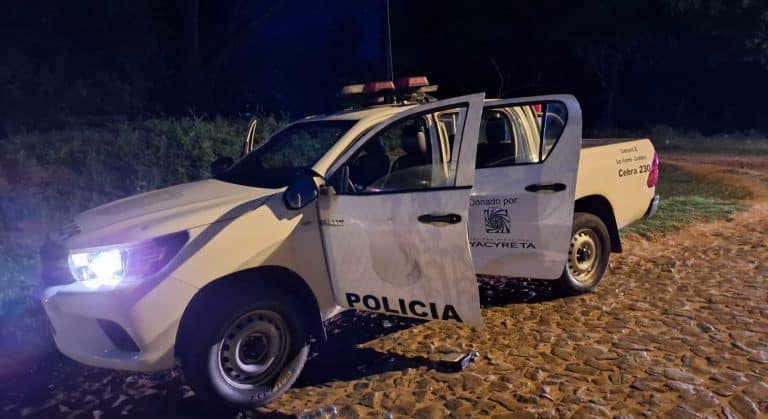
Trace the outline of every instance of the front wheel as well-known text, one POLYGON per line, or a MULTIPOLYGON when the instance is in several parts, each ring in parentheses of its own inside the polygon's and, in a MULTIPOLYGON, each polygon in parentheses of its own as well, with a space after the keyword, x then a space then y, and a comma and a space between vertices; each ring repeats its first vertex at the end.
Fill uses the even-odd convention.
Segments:
POLYGON ((184 346, 177 349, 185 377, 195 392, 204 399, 240 407, 259 407, 272 402, 289 389, 298 377, 307 358, 309 350, 308 335, 300 314, 302 309, 293 298, 277 293, 264 294, 256 296, 240 292, 218 300, 219 306, 224 308, 206 311, 205 318, 198 319, 195 337, 179 343, 184 346))
POLYGON ((565 266, 562 274, 558 281, 558 287, 561 292, 572 295, 589 292, 596 288, 607 272, 611 246, 609 233, 605 225, 600 218, 592 214, 586 213, 575 213, 571 237, 565 266))

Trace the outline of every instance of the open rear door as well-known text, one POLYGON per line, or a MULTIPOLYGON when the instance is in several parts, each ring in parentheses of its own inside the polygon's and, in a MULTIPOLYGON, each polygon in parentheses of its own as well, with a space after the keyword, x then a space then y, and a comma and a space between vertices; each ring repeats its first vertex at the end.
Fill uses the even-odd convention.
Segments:
POLYGON ((561 275, 568 252, 573 218, 576 180, 580 154, 582 130, 581 111, 576 99, 569 95, 546 96, 486 101, 481 121, 477 157, 476 182, 471 196, 469 234, 475 268, 478 274, 554 279, 561 275))
POLYGON ((341 306, 414 318, 458 321, 475 326, 482 326, 477 284, 467 239, 470 193, 473 185, 475 152, 484 95, 476 94, 418 106, 387 120, 360 139, 329 171, 331 180, 342 178, 334 193, 321 195, 318 202, 323 240, 335 297, 341 306), (457 129, 451 143, 439 137, 434 128, 436 113, 443 111, 456 112, 457 129))

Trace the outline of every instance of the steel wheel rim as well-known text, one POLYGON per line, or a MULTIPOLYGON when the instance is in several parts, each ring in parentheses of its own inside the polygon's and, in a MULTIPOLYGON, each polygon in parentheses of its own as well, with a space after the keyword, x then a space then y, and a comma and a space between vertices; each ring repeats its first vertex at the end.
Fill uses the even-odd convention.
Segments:
POLYGON ((240 317, 228 327, 219 346, 218 366, 222 376, 230 385, 240 388, 251 388, 271 383, 280 371, 286 359, 289 346, 289 335, 283 318, 277 313, 267 310, 254 310, 240 317))
POLYGON ((572 236, 569 248, 568 257, 568 269, 574 279, 582 283, 590 282, 594 279, 590 278, 597 268, 602 255, 602 249, 600 245, 600 241, 596 233, 590 229, 585 228, 577 231, 572 236))

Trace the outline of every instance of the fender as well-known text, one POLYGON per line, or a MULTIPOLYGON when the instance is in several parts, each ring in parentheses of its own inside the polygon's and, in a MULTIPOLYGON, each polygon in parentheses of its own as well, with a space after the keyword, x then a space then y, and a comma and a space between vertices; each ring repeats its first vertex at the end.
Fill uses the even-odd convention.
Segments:
POLYGON ((590 213, 600 218, 608 229, 611 243, 611 252, 616 253, 620 253, 623 251, 613 209, 609 201, 604 197, 600 195, 591 195, 577 199, 575 203, 574 212, 583 212, 590 213))
POLYGON ((197 292, 187 306, 182 316, 176 339, 177 344, 191 338, 194 330, 194 319, 199 315, 204 315, 206 309, 212 305, 221 304, 220 298, 227 292, 234 290, 241 292, 249 289, 255 292, 266 289, 279 289, 297 297, 304 308, 302 315, 307 322, 308 329, 312 338, 323 341, 328 340, 325 328, 316 298, 303 278, 290 269, 280 266, 260 266, 236 272, 212 281, 197 292))

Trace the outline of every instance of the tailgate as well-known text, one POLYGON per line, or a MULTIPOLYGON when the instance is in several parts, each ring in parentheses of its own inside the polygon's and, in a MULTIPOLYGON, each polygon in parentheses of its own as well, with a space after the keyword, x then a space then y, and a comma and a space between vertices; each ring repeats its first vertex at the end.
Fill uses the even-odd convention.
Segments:
POLYGON ((601 196, 607 199, 612 206, 618 229, 622 227, 643 218, 655 194, 655 187, 648 187, 647 183, 655 151, 650 139, 644 138, 630 139, 602 138, 600 139, 584 139, 582 143, 581 156, 577 179, 576 200, 588 196, 601 196))

